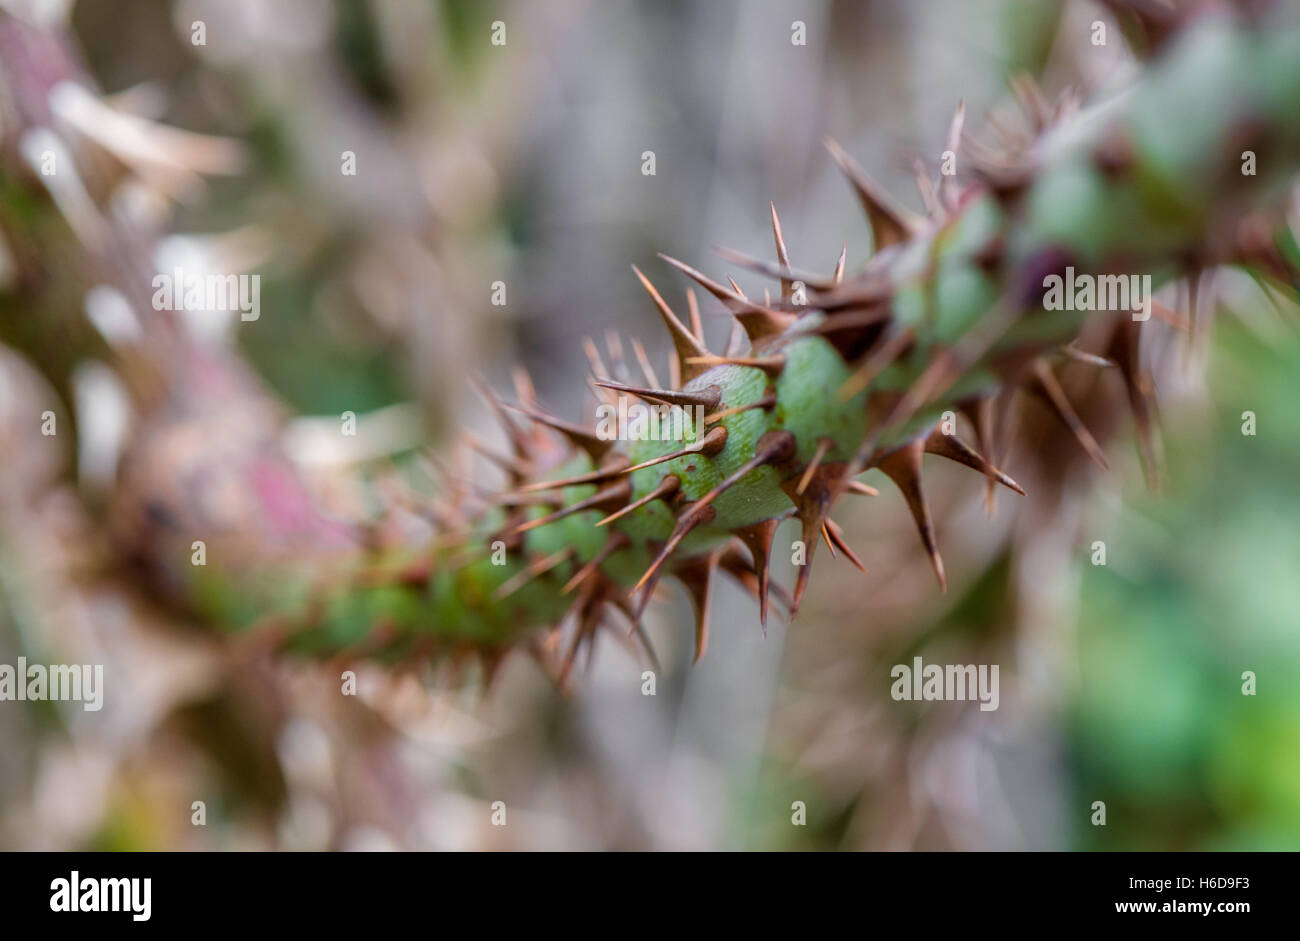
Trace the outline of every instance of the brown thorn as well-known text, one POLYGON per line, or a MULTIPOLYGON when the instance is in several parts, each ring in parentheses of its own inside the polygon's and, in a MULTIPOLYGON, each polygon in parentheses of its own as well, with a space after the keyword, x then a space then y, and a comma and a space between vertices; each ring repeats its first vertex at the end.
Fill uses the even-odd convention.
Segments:
POLYGON ((1191 328, 1190 318, 1176 311, 1154 298, 1151 301, 1151 313, 1157 319, 1183 332, 1190 332, 1191 328))
POLYGON ((857 163, 837 142, 828 138, 825 143, 832 156, 853 187, 868 217, 873 236, 873 251, 878 252, 882 249, 907 240, 917 234, 921 227, 920 220, 897 204, 880 185, 863 170, 857 163))
POLYGON ((1101 447, 1079 417, 1046 361, 1041 358, 1034 363, 1034 374, 1040 390, 1056 415, 1070 430, 1092 460, 1105 470, 1109 470, 1109 466, 1101 447))
POLYGON ((600 550, 562 587, 561 594, 567 594, 597 571, 604 562, 617 552, 631 543, 631 538, 621 531, 614 530, 600 550))
POLYGON ((697 269, 660 252, 659 257, 694 280, 726 305, 745 330, 751 341, 764 337, 779 334, 798 319, 795 315, 762 307, 748 300, 735 282, 731 282, 734 290, 729 290, 701 273, 697 269))
POLYGON ((576 622, 574 636, 567 649, 558 674, 557 684, 562 688, 566 688, 577 655, 584 641, 590 642, 600 622, 600 601, 591 604, 593 591, 592 586, 588 584, 563 618, 573 617, 576 622))
POLYGON ((750 352, 752 347, 740 322, 732 318, 731 329, 725 352, 727 356, 743 356, 750 352))
POLYGON ((831 554, 832 559, 838 558, 835 545, 832 540, 831 535, 824 520, 821 527, 821 535, 831 554))
POLYGON ((709 629, 709 610, 714 573, 717 569, 723 548, 719 547, 701 559, 693 559, 678 567, 675 573, 686 588, 695 608, 696 618, 694 640, 694 655, 693 662, 698 662, 707 649, 709 629))
POLYGON ((605 379, 597 378, 596 385, 613 391, 636 396, 643 399, 689 408, 701 406, 708 412, 716 408, 721 398, 721 389, 715 385, 699 391, 656 389, 633 386, 605 379))
POLYGON ((892 480, 902 493, 912 515, 925 550, 929 557, 942 591, 946 592, 946 578, 943 562, 938 550, 932 518, 921 487, 921 463, 924 441, 918 437, 875 460, 874 464, 892 480))
POLYGON ((759 399, 751 403, 735 406, 708 414, 705 419, 706 425, 715 423, 733 415, 757 408, 768 409, 772 408, 777 402, 777 395, 773 392, 769 392, 759 399))
POLYGON ((638 622, 659 578, 659 570, 681 542, 691 531, 715 518, 717 512, 707 506, 697 513, 693 506, 679 517, 669 538, 630 592, 629 597, 634 596, 644 588, 644 592, 636 610, 636 619, 638 622))
POLYGON ((661 672, 660 661, 648 636, 640 622, 636 619, 634 611, 625 598, 612 598, 609 603, 626 618, 630 625, 629 635, 635 638, 640 644, 651 668, 657 672, 661 672))
POLYGON ((564 507, 550 514, 526 522, 515 528, 514 533, 523 533, 552 523, 583 511, 606 509, 611 503, 621 503, 627 499, 631 491, 630 481, 623 479, 587 498, 564 507))
POLYGON ((748 548, 752 557, 754 572, 757 578, 757 584, 760 620, 764 634, 766 633, 770 568, 770 552, 775 532, 780 523, 780 519, 772 518, 740 529, 736 533, 748 548))
POLYGON ((781 482, 782 489, 795 505, 795 513, 801 524, 801 540, 804 545, 805 556, 802 563, 798 568, 790 609, 790 619, 794 618, 800 605, 809 580, 813 558, 823 524, 841 486, 844 470, 844 464, 821 462, 814 472, 809 483, 801 493, 796 491, 800 482, 791 478, 781 482))
POLYGON ((943 210, 940 204, 927 168, 922 160, 918 157, 913 160, 913 169, 918 190, 929 217, 937 221, 943 219, 943 210))
POLYGON ((808 309, 820 309, 831 315, 838 311, 883 306, 887 308, 893 301, 896 286, 888 274, 877 270, 871 274, 834 287, 827 291, 810 293, 808 300, 808 309))
POLYGON ((645 275, 634 264, 633 269, 645 290, 649 293, 670 335, 675 350, 679 359, 682 363, 681 370, 682 379, 688 382, 703 370, 690 368, 687 361, 690 357, 708 355, 709 351, 703 345, 677 317, 645 275))
POLYGON ((883 369, 889 365, 911 345, 916 333, 911 327, 886 334, 868 355, 861 366, 843 383, 837 394, 840 401, 845 401, 867 388, 883 369))
POLYGON ((621 338, 613 328, 606 330, 605 335, 606 348, 609 354, 611 366, 614 375, 622 381, 627 381, 630 377, 626 364, 621 338))
POLYGON ((818 443, 817 447, 795 490, 796 495, 802 495, 807 488, 826 453, 833 442, 831 438, 822 438, 818 443))
POLYGON ((853 480, 847 483, 846 488, 847 492, 874 497, 879 495, 879 491, 875 488, 860 481, 853 480))
POLYGON ((795 271, 786 265, 772 263, 732 249, 716 246, 713 250, 719 257, 748 270, 782 282, 789 280, 792 285, 794 280, 802 281, 806 287, 816 291, 827 291, 834 287, 831 279, 811 272, 795 271))
POLYGON ((993 465, 954 434, 946 434, 937 427, 926 438, 924 449, 926 453, 934 454, 976 470, 1021 495, 1026 493, 1018 483, 993 465))
POLYGON ((567 478, 534 482, 520 487, 517 492, 521 495, 556 489, 561 489, 573 486, 599 483, 619 477, 627 473, 629 469, 621 463, 625 458, 619 455, 620 464, 567 478))
POLYGON ((859 328, 872 325, 889 319, 893 314, 887 305, 877 305, 868 309, 851 311, 847 313, 830 315, 826 320, 809 330, 810 333, 827 334, 847 329, 859 328))
POLYGON ((704 334, 698 301, 694 289, 688 286, 686 290, 687 305, 691 331, 701 346, 705 346, 704 334))
MULTIPOLYGON (((994 428, 996 394, 988 394, 959 404, 958 408, 964 413, 974 429, 976 447, 992 461, 996 459, 994 428)), ((988 476, 985 488, 985 509, 987 514, 992 516, 996 508, 996 481, 988 476)))
POLYGON ((521 364, 517 364, 512 371, 512 378, 517 398, 528 407, 537 407, 537 396, 534 382, 527 368, 521 364))
POLYGON ((845 270, 847 254, 847 245, 845 242, 838 258, 831 280, 832 286, 837 286, 843 282, 845 270))
POLYGON ((808 583, 815 548, 817 544, 821 518, 825 511, 825 504, 821 503, 814 507, 801 507, 799 514, 801 526, 801 537, 806 553, 802 565, 798 566, 789 614, 789 619, 793 621, 801 604, 808 583))
POLYGON ((672 460, 692 454, 701 454, 707 457, 712 457, 719 453, 725 445, 728 433, 726 428, 713 428, 697 441, 677 451, 662 455, 623 469, 620 473, 628 474, 672 460))
POLYGON ((665 501, 679 490, 681 485, 680 479, 677 475, 669 474, 657 486, 644 496, 614 512, 596 523, 596 527, 602 527, 640 508, 657 499, 664 499, 665 501))
POLYGON ((744 366, 763 370, 770 376, 774 378, 778 377, 786 365, 786 356, 778 355, 762 357, 739 357, 711 356, 695 357, 687 362, 693 362, 711 368, 715 366, 726 365, 744 366))
POLYGON ((462 429, 461 435, 464 442, 470 446, 473 450, 516 477, 521 478, 527 476, 531 469, 526 462, 498 453, 475 433, 467 429, 462 429))
POLYGON ((563 434, 571 443, 587 452, 593 461, 598 461, 606 455, 613 445, 612 441, 602 439, 594 431, 546 414, 537 410, 507 402, 504 406, 548 427, 563 434))
MULTIPOLYGON (((774 202, 770 202, 771 220, 777 257, 780 264, 785 272, 790 273, 790 263, 778 215, 774 202)), ((789 300, 793 292, 793 279, 787 275, 781 278, 781 295, 784 300, 789 300)))
POLYGON ((566 561, 575 551, 574 546, 569 546, 551 555, 532 562, 523 570, 500 585, 494 592, 492 597, 494 601, 502 601, 533 579, 547 572, 566 561))
POLYGON ((486 383, 476 378, 471 378, 470 382, 480 396, 493 411, 506 432, 516 457, 522 459, 527 459, 529 442, 527 438, 510 418, 502 401, 486 383))
MULTIPOLYGON (((611 374, 600 357, 599 351, 591 337, 583 337, 582 346, 589 363, 593 376, 602 376, 611 374)), ((593 382, 592 387, 598 401, 609 403, 616 403, 616 398, 611 393, 598 387, 593 382)))
POLYGON ((646 380, 651 387, 658 387, 660 384, 647 354, 642 344, 639 339, 633 339, 632 342, 634 352, 644 376, 646 380))
POLYGON ((852 550, 844 537, 842 528, 832 520, 828 518, 825 525, 831 539, 858 570, 865 574, 867 570, 865 566, 852 550))

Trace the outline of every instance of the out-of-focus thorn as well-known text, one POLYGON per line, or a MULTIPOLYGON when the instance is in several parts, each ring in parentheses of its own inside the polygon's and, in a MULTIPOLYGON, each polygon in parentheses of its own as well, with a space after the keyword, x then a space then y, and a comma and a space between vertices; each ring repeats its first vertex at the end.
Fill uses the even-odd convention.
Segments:
POLYGON ((878 252, 882 249, 905 241, 919 233, 922 221, 896 203, 880 185, 864 171, 861 167, 837 142, 828 138, 825 143, 832 156, 853 187, 866 213, 873 234, 873 250, 878 252))
POLYGON ((512 410, 561 433, 575 446, 581 448, 589 454, 593 461, 599 461, 608 453, 613 443, 598 437, 594 431, 549 415, 535 409, 506 402, 505 407, 512 410))
POLYGON ((532 561, 521 571, 501 584, 492 595, 494 601, 501 601, 508 597, 534 579, 558 566, 569 559, 576 551, 573 546, 569 546, 548 556, 532 561))
MULTIPOLYGON (((946 148, 953 156, 954 163, 960 159, 962 134, 965 120, 964 101, 959 101, 949 126, 946 142, 946 148)), ((940 196, 947 213, 955 213, 959 207, 960 196, 956 181, 956 174, 941 174, 940 183, 940 196)))
POLYGON ((926 209, 927 215, 935 221, 941 221, 944 214, 927 168, 922 160, 918 157, 913 160, 913 169, 919 194, 926 209))
POLYGON ((731 330, 725 352, 727 356, 743 356, 751 351, 751 345, 740 322, 733 319, 731 325, 731 330))
POLYGON ((576 587, 597 572, 602 564, 617 552, 631 543, 631 538, 619 530, 613 530, 603 546, 561 589, 561 594, 568 594, 576 587))
POLYGON ((632 341, 634 353, 637 359, 643 374, 650 387, 657 387, 660 385, 659 381, 643 345, 638 338, 632 341))
POLYGON ((840 401, 846 401, 867 388, 880 372, 906 351, 911 346, 916 332, 911 328, 892 330, 882 336, 863 362, 840 387, 837 394, 840 401))
POLYGON ((1128 318, 1118 322, 1108 350, 1117 366, 1123 381, 1137 432, 1140 457, 1148 486, 1154 491, 1162 488, 1164 474, 1163 445, 1154 416, 1154 388, 1150 375, 1140 367, 1140 324, 1128 318))
POLYGON ((1041 358, 1034 363, 1034 375, 1037 381, 1038 391, 1051 407, 1054 414, 1063 422, 1093 461, 1104 470, 1108 470, 1109 466, 1101 447, 1079 417, 1074 409, 1047 362, 1041 358))

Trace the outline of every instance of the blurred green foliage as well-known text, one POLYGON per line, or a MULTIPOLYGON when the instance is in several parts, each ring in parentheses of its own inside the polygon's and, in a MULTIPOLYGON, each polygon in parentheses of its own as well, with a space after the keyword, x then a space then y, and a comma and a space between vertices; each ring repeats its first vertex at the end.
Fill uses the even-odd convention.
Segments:
POLYGON ((1171 479, 1167 492, 1139 497, 1119 521, 1119 529, 1106 535, 1109 566, 1085 566, 1079 624, 1080 689, 1070 718, 1078 847, 1092 849, 1292 849, 1300 839, 1300 617, 1296 602, 1300 554, 1295 525, 1300 516, 1300 454, 1294 445, 1300 435, 1293 366, 1300 348, 1294 336, 1270 344, 1223 317, 1217 327, 1209 383, 1216 400, 1202 422, 1194 418, 1168 425, 1171 479), (1107 804, 1107 826, 1091 826, 1087 809, 1095 799, 1107 804), (1256 674, 1257 695, 1243 695, 1243 671, 1256 674), (1241 433, 1246 410, 1257 415, 1257 435, 1241 433))

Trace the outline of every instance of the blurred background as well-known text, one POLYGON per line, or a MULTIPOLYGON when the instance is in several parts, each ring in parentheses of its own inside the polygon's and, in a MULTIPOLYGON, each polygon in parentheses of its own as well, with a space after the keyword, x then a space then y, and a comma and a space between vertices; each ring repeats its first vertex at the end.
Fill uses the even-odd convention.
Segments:
MULTIPOLYGON (((1001 496, 990 518, 976 475, 927 465, 950 588, 939 595, 903 504, 887 482, 839 519, 869 571, 819 558, 798 623, 760 630, 754 602, 728 583, 715 593, 709 654, 692 668, 688 600, 674 590, 647 618, 663 667, 654 697, 642 695, 641 664, 607 642, 567 698, 525 657, 511 657, 490 693, 475 683, 364 669, 362 704, 339 697, 336 674, 310 663, 241 657, 102 560, 122 397, 92 361, 57 376, 0 336, 0 662, 102 662, 115 694, 94 714, 73 703, 0 703, 0 849, 1203 849, 1300 847, 1300 488, 1300 428, 1293 373, 1300 343, 1277 309, 1287 303, 1246 279, 1221 278, 1216 290, 1233 308, 1202 349, 1171 331, 1150 349, 1165 431, 1166 475, 1154 492, 1143 479, 1119 381, 1084 365, 1063 375, 1113 462, 1108 474, 1084 465, 1037 405, 1022 402, 1021 429, 1002 465, 1031 496, 1001 496), (1001 664, 1001 704, 892 702, 889 668, 917 656, 928 662, 1001 664), (76 449, 42 435, 30 416, 65 400, 79 416, 76 449), (508 826, 491 825, 492 802, 506 802, 508 826), (1242 412, 1256 413, 1259 434, 1242 435, 1242 412), (1257 696, 1241 695, 1246 670, 1257 674, 1257 696), (193 801, 205 802, 206 825, 192 825, 193 801), (792 825, 793 803, 806 805, 806 825, 792 825)), ((668 340, 628 265, 638 264, 676 304, 682 285, 654 255, 661 250, 759 292, 766 285, 712 255, 715 245, 770 256, 769 199, 778 207, 794 267, 829 272, 845 244, 851 271, 869 256, 869 230, 821 143, 831 135, 914 209, 913 158, 936 166, 954 106, 964 100, 969 129, 1006 105, 1008 78, 1024 70, 1094 97, 1123 86, 1136 69, 1107 8, 1081 0, 643 2, 412 0, 6 0, 0 7, 53 24, 77 44, 105 103, 153 124, 182 128, 239 156, 206 173, 176 174, 140 166, 114 189, 115 206, 157 235, 156 262, 262 274, 262 318, 250 325, 198 314, 186 328, 245 359, 284 405, 289 453, 321 478, 482 422, 470 375, 507 389, 515 363, 526 365, 550 411, 577 419, 585 406, 583 337, 640 337, 655 364, 666 363, 668 340), (344 452, 320 431, 348 409, 362 416, 368 452, 344 452), (1112 27, 1105 47, 1088 42, 1096 20, 1112 27), (340 176, 341 152, 355 153, 357 176, 340 176)), ((705 307, 710 347, 725 345, 727 319, 705 307)), ((1185 309, 1189 288, 1174 286, 1166 301, 1185 309)))

